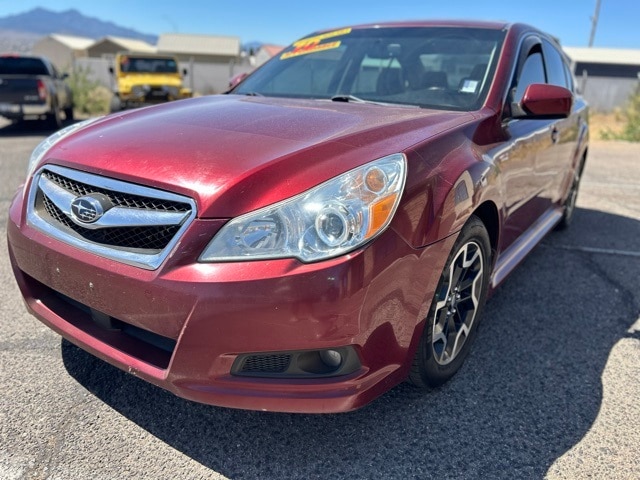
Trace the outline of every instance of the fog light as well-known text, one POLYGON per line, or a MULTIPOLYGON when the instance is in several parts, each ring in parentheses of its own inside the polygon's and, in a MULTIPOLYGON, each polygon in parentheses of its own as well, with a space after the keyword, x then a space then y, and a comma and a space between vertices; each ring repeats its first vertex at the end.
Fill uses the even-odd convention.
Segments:
POLYGON ((323 363, 329 367, 336 368, 340 366, 342 362, 342 355, 338 351, 332 350, 324 350, 320 352, 320 357, 323 363))

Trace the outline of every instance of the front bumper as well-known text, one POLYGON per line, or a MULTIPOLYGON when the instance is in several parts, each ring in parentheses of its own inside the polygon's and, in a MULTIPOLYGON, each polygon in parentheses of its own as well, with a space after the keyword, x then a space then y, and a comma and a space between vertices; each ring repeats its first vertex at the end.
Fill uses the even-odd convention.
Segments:
POLYGON ((190 91, 179 87, 162 85, 136 85, 129 91, 120 93, 121 100, 127 105, 153 105, 192 97, 190 91))
POLYGON ((294 260, 201 264, 195 261, 210 237, 202 234, 213 225, 211 221, 195 220, 172 255, 154 272, 106 259, 49 237, 26 224, 21 191, 11 205, 8 233, 9 254, 15 275, 29 311, 65 338, 107 362, 185 398, 213 405, 260 410, 318 413, 349 411, 364 405, 406 378, 431 298, 454 238, 449 238, 420 250, 411 249, 391 228, 364 249, 333 260, 306 265, 294 260), (263 352, 300 351, 348 347, 358 355, 358 368, 346 375, 298 378, 237 375, 230 373, 238 356, 263 352))

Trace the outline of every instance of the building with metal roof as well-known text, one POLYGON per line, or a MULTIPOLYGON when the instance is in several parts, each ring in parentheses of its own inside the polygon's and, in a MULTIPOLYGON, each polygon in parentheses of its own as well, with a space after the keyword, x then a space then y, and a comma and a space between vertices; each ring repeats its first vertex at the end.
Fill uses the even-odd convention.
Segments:
POLYGON ((118 52, 129 51, 143 53, 156 53, 156 47, 148 43, 141 40, 121 37, 108 36, 95 41, 87 50, 88 56, 95 58, 109 58, 115 56, 118 52))
POLYGON ((58 34, 52 34, 38 40, 33 46, 31 52, 35 55, 48 57, 58 69, 67 71, 71 69, 76 59, 87 56, 87 49, 93 44, 95 40, 90 38, 58 34))
POLYGON ((238 59, 240 54, 240 38, 231 36, 196 35, 192 34, 169 33, 160 35, 158 40, 157 49, 158 53, 164 53, 176 55, 180 61, 191 61, 209 63, 228 63, 229 61, 238 59))
POLYGON ((573 71, 576 76, 583 95, 594 111, 607 112, 624 105, 636 90, 640 81, 640 50, 634 49, 624 49, 585 47, 564 47, 565 52, 572 62, 573 71))
POLYGON ((258 50, 255 54, 255 65, 256 67, 261 65, 270 59, 274 56, 278 55, 285 47, 278 45, 266 44, 262 44, 258 50))

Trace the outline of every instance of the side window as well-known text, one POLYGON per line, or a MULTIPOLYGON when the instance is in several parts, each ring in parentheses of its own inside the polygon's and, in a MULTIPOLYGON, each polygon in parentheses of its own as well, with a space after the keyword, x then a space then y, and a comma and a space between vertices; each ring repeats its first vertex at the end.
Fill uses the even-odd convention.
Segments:
POLYGON ((563 60, 561 55, 553 45, 545 39, 542 44, 547 75, 549 84, 555 85, 567 88, 569 87, 565 73, 565 63, 563 60))
POLYGON ((532 51, 525 61, 515 84, 515 92, 511 101, 518 103, 521 101, 525 91, 528 86, 535 83, 546 83, 545 74, 542 56, 539 51, 532 51))

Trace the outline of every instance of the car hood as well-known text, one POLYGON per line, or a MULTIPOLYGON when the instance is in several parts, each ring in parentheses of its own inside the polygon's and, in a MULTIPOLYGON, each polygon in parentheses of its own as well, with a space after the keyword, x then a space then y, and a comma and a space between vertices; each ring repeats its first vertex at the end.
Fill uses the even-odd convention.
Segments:
POLYGON ((371 104, 224 95, 187 100, 109 116, 82 129, 58 143, 48 152, 46 161, 186 195, 195 199, 200 218, 230 218, 293 196, 346 171, 383 156, 407 150, 411 145, 473 119, 470 113, 433 111, 416 108, 384 106, 371 104))

